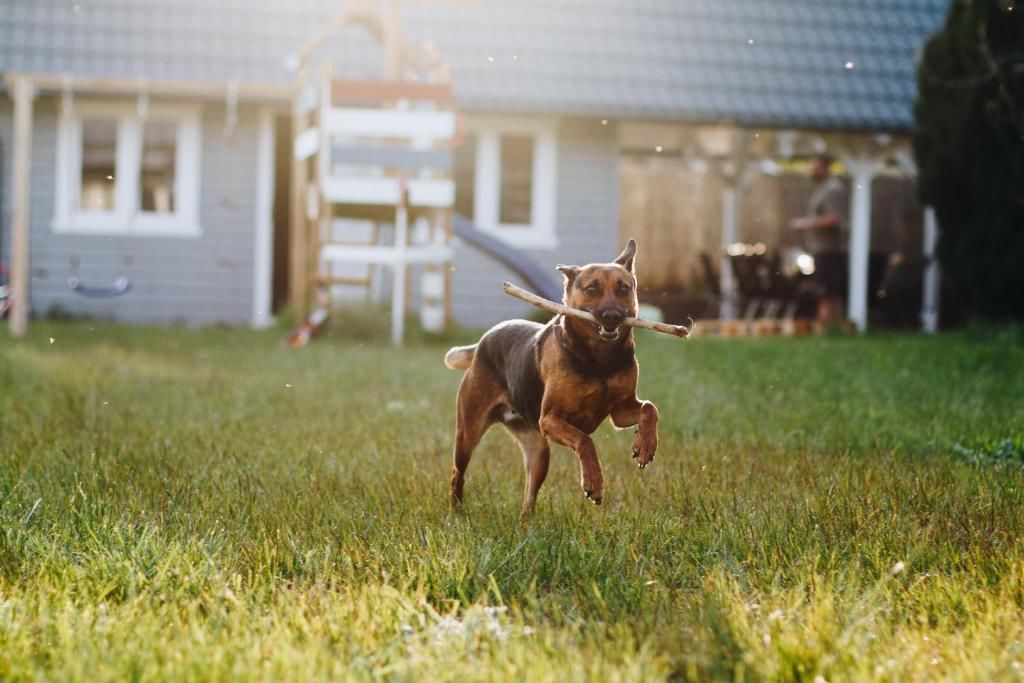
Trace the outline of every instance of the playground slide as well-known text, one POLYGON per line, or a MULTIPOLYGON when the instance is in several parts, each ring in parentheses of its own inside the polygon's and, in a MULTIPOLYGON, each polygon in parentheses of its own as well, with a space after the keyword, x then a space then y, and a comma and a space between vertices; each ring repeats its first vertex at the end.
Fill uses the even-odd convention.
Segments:
POLYGON ((562 297, 562 287, 559 279, 554 276, 554 270, 550 272, 536 263, 520 250, 513 248, 480 230, 467 218, 456 212, 453 217, 453 225, 455 234, 468 245, 480 251, 510 269, 522 279, 526 285, 539 295, 551 300, 560 301, 562 297))

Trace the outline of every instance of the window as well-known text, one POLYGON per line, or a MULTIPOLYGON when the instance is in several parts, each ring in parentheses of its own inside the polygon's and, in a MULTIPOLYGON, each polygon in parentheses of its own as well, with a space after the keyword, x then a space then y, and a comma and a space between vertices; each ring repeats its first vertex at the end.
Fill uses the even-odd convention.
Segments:
POLYGON ((475 202, 474 192, 475 176, 474 171, 477 145, 475 135, 469 134, 460 146, 456 148, 454 156, 453 173, 455 184, 455 199, 454 208, 456 212, 473 220, 475 212, 475 202))
POLYGON ((142 115, 135 104, 75 100, 61 116, 58 130, 56 201, 53 230, 62 233, 123 234, 146 236, 196 236, 201 233, 198 218, 199 158, 200 132, 198 107, 182 105, 150 105, 142 115))
POLYGON ((500 158, 499 219, 501 224, 521 226, 532 224, 532 198, 534 143, 533 136, 517 134, 515 135, 501 135, 500 140, 500 158))
POLYGON ((475 223, 483 230, 514 246, 530 248, 555 248, 557 244, 555 225, 557 158, 556 127, 554 121, 526 119, 517 120, 482 117, 471 121, 474 134, 464 147, 472 144, 471 154, 475 157, 475 167, 470 174, 459 168, 458 154, 456 161, 456 205, 459 212, 469 207, 475 223), (472 193, 466 188, 471 184, 472 193))
POLYGON ((84 210, 113 212, 115 208, 115 184, 117 137, 117 119, 86 119, 82 121, 82 154, 79 208, 84 210))
POLYGON ((141 212, 163 214, 174 214, 174 191, 177 126, 174 121, 150 121, 143 122, 142 131, 142 151, 140 163, 139 206, 141 212))

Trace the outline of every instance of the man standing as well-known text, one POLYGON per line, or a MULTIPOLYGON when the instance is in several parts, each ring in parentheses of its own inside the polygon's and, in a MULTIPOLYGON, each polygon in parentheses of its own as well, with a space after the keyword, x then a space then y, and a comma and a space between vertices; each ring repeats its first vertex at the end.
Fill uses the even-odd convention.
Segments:
POLYGON ((832 158, 826 154, 819 154, 811 159, 811 175, 817 185, 809 200, 806 215, 793 219, 789 226, 800 234, 802 245, 814 257, 815 277, 818 294, 817 318, 823 321, 834 321, 842 318, 847 271, 846 243, 848 234, 847 227, 847 199, 845 189, 841 181, 830 173, 832 158))

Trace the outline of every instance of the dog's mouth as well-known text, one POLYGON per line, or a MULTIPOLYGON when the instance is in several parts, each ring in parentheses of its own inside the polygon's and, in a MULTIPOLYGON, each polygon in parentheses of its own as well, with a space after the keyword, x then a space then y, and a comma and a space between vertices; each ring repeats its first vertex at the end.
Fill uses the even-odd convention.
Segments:
POLYGON ((598 335, 602 340, 609 341, 614 341, 620 338, 621 326, 610 329, 608 329, 601 325, 596 326, 598 335))

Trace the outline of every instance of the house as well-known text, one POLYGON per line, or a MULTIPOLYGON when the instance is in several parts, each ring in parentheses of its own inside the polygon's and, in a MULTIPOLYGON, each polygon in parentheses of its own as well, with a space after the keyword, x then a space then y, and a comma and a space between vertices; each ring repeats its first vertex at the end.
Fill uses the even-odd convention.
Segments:
MULTIPOLYGON (((608 259, 620 245, 620 162, 638 150, 699 161, 722 180, 722 244, 739 239, 738 214, 745 186, 767 155, 793 156, 824 146, 843 160, 853 188, 849 316, 862 328, 867 324, 867 260, 870 247, 871 182, 884 163, 914 173, 907 145, 915 93, 915 54, 944 18, 947 0, 871 0, 855 4, 831 0, 483 0, 476 2, 411 2, 400 8, 404 30, 413 42, 430 40, 453 70, 456 104, 466 115, 470 134, 456 156, 457 207, 482 229, 543 265, 608 259)), ((345 5, 339 0, 292 0, 286 3, 254 3, 247 0, 0 0, 0 66, 6 90, 0 98, 0 262, 18 254, 18 220, 27 225, 30 310, 100 316, 129 321, 267 325, 287 296, 287 191, 291 140, 289 118, 295 79, 288 57, 345 5)), ((464 244, 455 246, 452 307, 457 322, 478 326, 524 312, 521 304, 501 294, 500 281, 514 277, 486 255, 464 244)), ((347 78, 380 78, 384 56, 374 37, 356 27, 345 27, 324 48, 347 78)), ((724 313, 730 316, 730 276, 723 268, 724 313)), ((934 222, 926 220, 926 239, 934 240, 934 222)))

